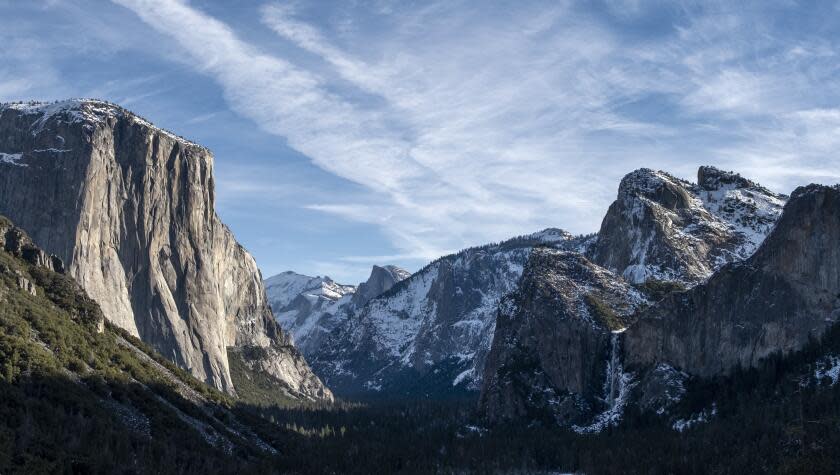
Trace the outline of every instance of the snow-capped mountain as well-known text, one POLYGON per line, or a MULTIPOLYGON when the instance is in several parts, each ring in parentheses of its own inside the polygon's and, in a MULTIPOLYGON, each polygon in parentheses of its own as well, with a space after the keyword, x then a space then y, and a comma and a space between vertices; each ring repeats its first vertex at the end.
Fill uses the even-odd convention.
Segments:
POLYGON ((500 299, 515 289, 533 246, 551 246, 571 249, 580 247, 585 240, 559 230, 547 230, 542 232, 516 238, 502 243, 469 249, 438 259, 358 310, 323 342, 323 347, 309 353, 317 372, 329 381, 330 386, 345 394, 371 392, 420 395, 432 392, 450 392, 454 389, 477 391, 483 374, 484 361, 493 337, 497 309, 500 299))
POLYGON ((374 265, 367 281, 356 286, 339 284, 328 277, 311 277, 289 271, 276 275, 265 280, 266 290, 269 302, 280 326, 291 334, 298 348, 306 356, 320 348, 324 337, 345 320, 357 309, 361 308, 370 300, 387 291, 397 283, 411 275, 410 272, 393 265, 379 266, 374 265))
POLYGON ((630 173, 621 181, 617 199, 609 208, 595 242, 588 254, 592 261, 615 272, 634 283, 650 281, 678 281, 690 286, 707 278, 724 264, 748 258, 768 234, 780 214, 787 197, 773 192, 738 175, 711 167, 701 167, 698 172, 698 184, 692 184, 661 171, 642 169, 630 173))
POLYGON ((321 277, 312 277, 296 273, 292 271, 286 271, 264 280, 267 296, 272 309, 276 311, 285 307, 302 294, 321 297, 331 301, 335 301, 348 294, 352 294, 356 291, 356 287, 352 285, 345 285, 337 283, 327 276, 321 277))
POLYGON ((552 228, 499 243, 471 249, 440 258, 371 303, 360 308, 322 341, 322 347, 308 352, 317 373, 339 392, 426 395, 478 390, 485 376, 485 361, 493 340, 501 300, 518 289, 522 272, 535 247, 548 247, 580 254, 594 267, 634 285, 653 280, 677 283, 683 287, 698 284, 726 263, 748 258, 772 228, 787 199, 735 174, 703 166, 699 171, 697 185, 661 172, 641 168, 623 178, 616 201, 610 208, 598 234, 575 237, 560 229, 552 228))
POLYGON ((264 280, 269 303, 280 326, 290 334, 299 350, 306 356, 310 349, 319 345, 321 338, 335 327, 338 313, 342 306, 348 304, 356 290, 356 286, 339 284, 328 277, 311 277, 287 271, 264 280))
MULTIPOLYGON (((654 301, 637 292, 649 292, 649 284, 629 286, 624 278, 576 254, 534 250, 517 291, 502 302, 482 393, 481 404, 489 420, 552 420, 582 433, 599 431, 620 420, 628 403, 663 417, 685 394, 685 381, 691 378, 712 378, 730 373, 733 369, 754 367, 772 354, 790 354, 817 340, 840 319, 840 187, 813 185, 796 189, 779 216, 775 208, 777 196, 735 175, 701 169, 698 199, 717 207, 715 217, 729 215, 727 233, 713 234, 736 239, 721 241, 734 261, 714 271, 709 278, 687 290, 672 289, 665 297, 654 301)), ((668 176, 656 178, 652 217, 662 217, 656 207, 671 209, 677 195, 668 176)), ((697 257, 678 246, 672 255, 697 257)), ((671 236, 665 233, 662 242, 669 245, 671 236)))

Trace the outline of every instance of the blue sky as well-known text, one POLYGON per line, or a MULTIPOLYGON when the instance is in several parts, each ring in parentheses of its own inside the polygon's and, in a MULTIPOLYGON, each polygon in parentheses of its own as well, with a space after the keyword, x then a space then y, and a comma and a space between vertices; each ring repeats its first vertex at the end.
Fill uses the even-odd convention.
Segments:
POLYGON ((579 233, 595 231, 624 174, 640 167, 663 169, 692 180, 701 163, 734 170, 787 194, 799 184, 840 182, 840 62, 838 54, 840 4, 829 2, 675 2, 628 0, 527 2, 401 1, 310 2, 177 0, 0 0, 0 101, 94 97, 117 102, 165 128, 209 147, 216 154, 217 210, 257 260, 266 276, 288 269, 350 283, 364 280, 371 264, 397 264, 413 271, 440 254, 553 226, 579 233))

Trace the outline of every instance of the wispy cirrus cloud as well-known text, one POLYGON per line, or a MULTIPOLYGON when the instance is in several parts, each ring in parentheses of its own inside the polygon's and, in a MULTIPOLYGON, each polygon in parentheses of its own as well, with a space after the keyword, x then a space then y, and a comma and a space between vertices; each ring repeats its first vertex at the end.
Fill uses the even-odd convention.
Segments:
POLYGON ((554 225, 581 232, 595 229, 621 175, 640 166, 669 169, 688 177, 699 164, 711 163, 739 170, 784 191, 808 178, 835 179, 840 160, 831 153, 838 124, 835 105, 839 97, 833 36, 780 28, 779 18, 791 13, 786 5, 764 8, 758 3, 661 4, 643 1, 606 2, 606 12, 595 12, 578 2, 523 2, 513 9, 483 2, 430 2, 419 7, 385 4, 334 7, 325 22, 305 5, 266 2, 257 12, 260 23, 276 35, 276 42, 250 43, 224 22, 180 0, 112 0, 134 11, 145 23, 175 40, 186 55, 183 61, 218 81, 231 108, 282 138, 323 169, 368 188, 365 195, 354 195, 351 202, 310 202, 306 208, 376 225, 389 235, 402 256, 433 257, 458 248, 554 225), (655 15, 664 15, 653 28, 643 22, 655 15))

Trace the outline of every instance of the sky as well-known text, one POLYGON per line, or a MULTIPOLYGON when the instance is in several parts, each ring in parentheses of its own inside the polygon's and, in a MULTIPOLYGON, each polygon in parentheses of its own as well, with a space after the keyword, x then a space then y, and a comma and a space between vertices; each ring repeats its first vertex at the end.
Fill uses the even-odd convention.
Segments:
POLYGON ((694 182, 700 164, 736 171, 784 194, 808 182, 832 184, 840 181, 840 43, 840 3, 828 1, 658 1, 654 0, 528 1, 422 1, 0 0, 0 101, 96 98, 117 102, 158 125, 208 147, 215 155, 218 213, 256 259, 265 277, 287 270, 330 277, 349 284, 365 280, 372 264, 397 264, 413 272, 437 256, 555 226, 576 234, 596 231, 622 176, 639 167, 657 168, 694 182))

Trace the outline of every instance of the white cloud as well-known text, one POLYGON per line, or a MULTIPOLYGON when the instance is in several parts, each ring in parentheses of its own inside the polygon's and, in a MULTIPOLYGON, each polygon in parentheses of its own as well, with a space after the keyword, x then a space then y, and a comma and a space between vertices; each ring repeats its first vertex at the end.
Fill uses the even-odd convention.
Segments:
MULTIPOLYGON (((132 10, 149 25, 179 42, 186 63, 217 79, 233 109, 289 143, 323 169, 370 188, 367 196, 340 203, 311 203, 309 208, 380 226, 404 255, 432 257, 464 246, 507 237, 553 224, 580 232, 595 230, 622 174, 640 166, 660 167, 687 174, 700 163, 720 163, 782 187, 814 175, 831 178, 839 162, 831 157, 821 169, 814 165, 835 146, 836 112, 818 102, 808 88, 821 87, 828 95, 838 90, 828 65, 833 44, 815 40, 779 41, 759 16, 730 9, 688 8, 675 32, 661 41, 633 42, 584 13, 573 3, 521 7, 495 16, 483 2, 432 2, 416 8, 383 4, 365 13, 377 23, 375 35, 352 22, 355 7, 347 7, 334 26, 307 22, 301 8, 272 3, 258 10, 262 20, 284 43, 256 45, 246 42, 227 25, 179 0, 112 0, 132 10), (633 113, 632 106, 654 95, 668 99, 673 110, 660 119, 633 113)), ((645 10, 646 2, 609 2, 615 13, 631 21, 645 10)))
POLYGON ((734 70, 723 70, 713 77, 705 78, 708 82, 700 84, 698 88, 685 97, 684 102, 687 106, 700 111, 736 111, 740 113, 763 113, 765 104, 764 97, 772 93, 773 86, 759 76, 755 74, 734 70))

